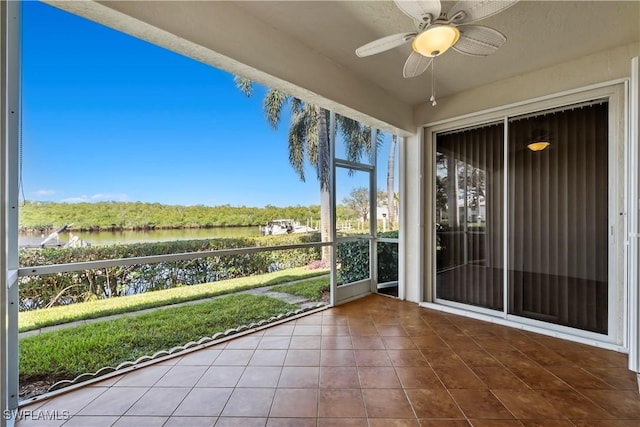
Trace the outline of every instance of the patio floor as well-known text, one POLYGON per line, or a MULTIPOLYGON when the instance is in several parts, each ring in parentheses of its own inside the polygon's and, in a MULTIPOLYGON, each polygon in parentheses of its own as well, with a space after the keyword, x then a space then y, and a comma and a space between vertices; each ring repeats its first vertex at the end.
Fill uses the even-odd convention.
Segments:
POLYGON ((415 304, 377 295, 320 312, 159 363, 21 408, 28 411, 17 426, 137 426, 244 426, 470 426, 640 426, 640 401, 636 376, 626 368, 626 355, 422 308, 415 304), (55 413, 59 415, 69 414, 69 420, 47 421, 34 417, 55 413))

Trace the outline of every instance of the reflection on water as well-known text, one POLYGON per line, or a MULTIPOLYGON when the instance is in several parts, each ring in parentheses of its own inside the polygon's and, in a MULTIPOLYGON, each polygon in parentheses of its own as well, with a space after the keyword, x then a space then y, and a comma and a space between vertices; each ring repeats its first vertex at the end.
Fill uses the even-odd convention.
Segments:
MULTIPOLYGON (((77 232, 73 234, 92 245, 127 244, 129 243, 152 242, 199 239, 222 238, 240 238, 245 237, 260 236, 260 232, 258 227, 217 227, 219 228, 199 229, 180 229, 137 231, 130 230, 124 231, 77 232)), ((36 233, 21 233, 19 237, 21 242, 29 242, 29 244, 38 244, 47 236, 36 233)), ((63 245, 70 240, 71 237, 69 232, 60 233, 59 239, 59 244, 63 245)))

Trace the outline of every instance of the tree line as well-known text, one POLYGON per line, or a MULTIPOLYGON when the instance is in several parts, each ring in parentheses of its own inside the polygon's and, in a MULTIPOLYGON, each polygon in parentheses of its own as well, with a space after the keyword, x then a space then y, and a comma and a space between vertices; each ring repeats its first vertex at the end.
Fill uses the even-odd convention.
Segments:
POLYGON ((263 225, 276 218, 290 218, 305 224, 310 220, 315 224, 320 220, 320 205, 280 207, 269 205, 262 207, 232 206, 228 205, 214 206, 194 205, 196 206, 166 205, 158 203, 128 202, 68 203, 25 201, 19 208, 19 226, 21 231, 34 230, 48 230, 57 228, 65 224, 71 224, 68 229, 75 231, 132 230, 252 226, 263 225))

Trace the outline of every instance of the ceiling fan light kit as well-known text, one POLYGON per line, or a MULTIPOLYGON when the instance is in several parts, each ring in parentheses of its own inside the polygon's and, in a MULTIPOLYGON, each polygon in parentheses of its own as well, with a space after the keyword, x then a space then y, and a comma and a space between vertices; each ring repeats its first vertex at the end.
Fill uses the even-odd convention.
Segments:
POLYGON ((498 50, 506 41, 506 37, 497 30, 484 26, 466 25, 499 13, 515 3, 519 0, 461 0, 452 7, 448 13, 441 12, 441 0, 393 0, 397 7, 414 21, 418 31, 390 35, 370 42, 356 49, 356 56, 364 57, 387 51, 411 41, 413 51, 407 59, 403 68, 403 77, 408 78, 415 77, 425 72, 430 65, 432 66, 432 95, 430 100, 436 106, 433 71, 434 58, 443 54, 450 48, 460 53, 471 56, 487 56, 498 50))
POLYGON ((529 143, 527 147, 534 152, 541 151, 545 149, 550 146, 550 142, 546 141, 539 141, 535 142, 529 143))
POLYGON ((455 27, 451 25, 436 25, 431 26, 426 30, 415 37, 412 43, 412 47, 415 52, 427 57, 435 57, 441 55, 457 42, 460 36, 459 30, 455 27))

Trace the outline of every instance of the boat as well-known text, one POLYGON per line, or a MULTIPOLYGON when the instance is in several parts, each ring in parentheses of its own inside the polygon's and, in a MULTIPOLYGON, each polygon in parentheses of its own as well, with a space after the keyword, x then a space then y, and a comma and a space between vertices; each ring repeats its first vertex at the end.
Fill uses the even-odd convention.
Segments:
POLYGON ((277 219, 268 222, 266 226, 260 227, 260 231, 262 235, 277 235, 297 233, 308 233, 317 231, 317 230, 309 226, 302 225, 298 222, 291 219, 277 219))

